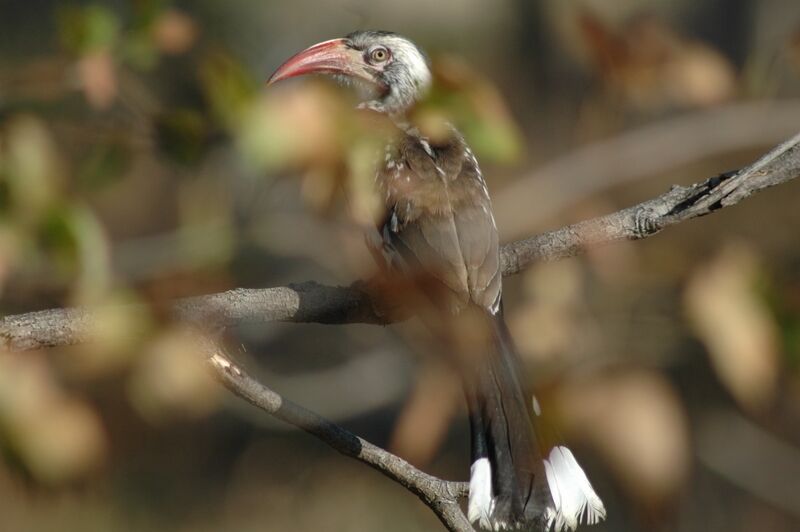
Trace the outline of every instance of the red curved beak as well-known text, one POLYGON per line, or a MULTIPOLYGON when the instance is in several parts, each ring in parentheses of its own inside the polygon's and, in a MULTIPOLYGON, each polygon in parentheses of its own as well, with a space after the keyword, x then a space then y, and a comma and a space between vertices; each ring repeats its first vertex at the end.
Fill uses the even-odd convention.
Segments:
POLYGON ((316 44, 290 58, 277 69, 268 80, 267 85, 286 79, 303 75, 316 73, 329 74, 340 74, 359 77, 368 81, 374 81, 364 66, 363 59, 360 52, 349 47, 347 39, 334 39, 316 44))

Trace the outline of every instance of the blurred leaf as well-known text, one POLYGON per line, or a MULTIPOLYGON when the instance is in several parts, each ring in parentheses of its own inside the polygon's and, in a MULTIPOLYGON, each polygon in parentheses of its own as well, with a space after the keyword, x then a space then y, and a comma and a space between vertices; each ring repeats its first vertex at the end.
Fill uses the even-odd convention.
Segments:
POLYGON ((163 7, 166 2, 149 0, 136 2, 134 12, 134 21, 131 29, 127 33, 122 45, 122 52, 126 60, 141 69, 150 69, 158 63, 160 53, 174 55, 185 53, 192 47, 196 40, 199 30, 191 17, 179 10, 163 7))
POLYGON ((630 61, 628 47, 621 37, 611 30, 604 21, 590 11, 583 9, 578 13, 577 22, 580 31, 586 42, 586 47, 600 72, 604 75, 609 75, 622 65, 630 61))
POLYGON ((717 51, 703 44, 697 43, 688 43, 682 47, 681 51, 675 59, 665 70, 666 90, 671 101, 683 106, 707 106, 719 104, 731 99, 736 91, 736 80, 734 71, 730 62, 717 51))
POLYGON ((122 44, 120 56, 124 59, 126 63, 143 70, 149 70, 153 68, 158 64, 159 54, 152 37, 149 32, 143 31, 135 31, 128 34, 122 44))
POLYGON ((42 225, 40 230, 43 247, 52 253, 51 257, 55 262, 57 267, 63 271, 75 271, 78 259, 77 246, 68 221, 68 216, 63 209, 52 209, 42 225))
POLYGON ((89 473, 101 463, 106 453, 106 442, 99 418, 86 404, 64 393, 53 379, 43 358, 31 352, 22 358, 17 353, 2 353, 0 357, 0 436, 37 480, 51 485, 73 480, 89 473))
POLYGON ((110 259, 107 240, 103 229, 91 211, 86 208, 78 206, 53 209, 45 220, 41 230, 43 244, 50 258, 60 271, 61 275, 75 281, 74 293, 79 302, 86 304, 100 299, 110 287, 111 282, 110 259))
POLYGON ((132 3, 133 19, 131 26, 126 33, 122 46, 122 53, 126 61, 138 68, 146 70, 154 67, 158 62, 159 56, 152 29, 157 19, 164 12, 166 0, 138 0, 132 3))
POLYGON ((251 108, 257 93, 257 84, 245 68, 231 56, 221 52, 216 52, 207 55, 200 64, 200 77, 207 100, 216 119, 226 127, 233 129, 246 117, 251 108))
POLYGON ((434 87, 430 96, 416 111, 415 122, 423 124, 430 123, 428 115, 432 113, 440 117, 447 117, 464 134, 468 142, 481 160, 505 163, 516 162, 520 156, 522 147, 521 133, 497 88, 487 79, 478 73, 464 61, 454 56, 442 56, 437 58, 433 65, 434 87))
POLYGON ((598 74, 611 89, 625 98, 630 104, 647 109, 657 109, 673 106, 689 107, 714 105, 730 99, 736 91, 736 79, 733 67, 727 58, 707 44, 689 39, 677 33, 659 18, 646 12, 631 18, 619 28, 613 28, 591 11, 582 8, 578 16, 578 25, 585 42, 585 52, 598 74))
POLYGON ((381 145, 382 136, 378 134, 369 136, 359 135, 355 137, 348 154, 347 196, 350 214, 354 221, 366 227, 373 227, 377 218, 383 207, 381 200, 375 192, 376 154, 381 154, 385 145, 381 145))
POLYGON ((760 409, 770 405, 775 395, 779 374, 779 332, 766 304, 757 290, 757 282, 761 272, 757 259, 751 250, 741 245, 728 245, 711 261, 694 274, 687 288, 684 299, 687 315, 696 332, 707 348, 713 365, 720 379, 742 406, 751 409, 760 409))
POLYGON ((260 98, 250 109, 238 128, 237 145, 243 156, 244 160, 254 167, 261 169, 274 169, 288 165, 291 160, 296 158, 295 154, 298 150, 292 128, 294 124, 282 122, 278 106, 274 104, 272 100, 265 98, 260 98), (284 130, 284 126, 291 129, 284 130))
POLYGON ((199 417, 207 415, 216 407, 220 390, 207 367, 199 347, 197 331, 182 329, 167 330, 154 340, 141 357, 130 380, 128 390, 131 401, 142 416, 154 423, 166 421, 176 417, 199 417))
POLYGON ((61 162, 52 138, 41 121, 30 116, 19 116, 9 121, 3 129, 0 145, 0 183, 6 203, 15 219, 28 224, 35 223, 52 205, 62 188, 61 162))
POLYGON ((92 212, 86 207, 73 207, 69 220, 77 245, 80 263, 80 274, 75 292, 79 303, 85 304, 104 299, 105 294, 111 287, 112 275, 110 263, 110 250, 104 229, 92 212))
POLYGON ((109 50, 116 42, 120 32, 120 22, 117 16, 107 7, 97 4, 91 4, 84 7, 72 6, 63 7, 58 13, 59 27, 62 43, 66 48, 76 54, 81 55, 92 52, 109 50))
POLYGON ((114 58, 108 50, 97 50, 84 55, 79 59, 77 67, 81 85, 87 100, 92 107, 99 110, 107 109, 114 101, 118 92, 118 83, 114 58))
POLYGON ((192 18, 185 13, 175 9, 169 9, 160 14, 153 26, 152 33, 155 44, 163 53, 170 54, 180 54, 188 51, 197 39, 198 29, 192 18))
POLYGON ((78 346, 63 350, 59 357, 59 369, 65 370, 70 376, 82 379, 96 379, 119 374, 138 359, 144 340, 153 327, 151 316, 142 301, 133 294, 121 292, 106 295, 102 300, 94 301, 85 307, 96 316, 87 328, 86 337, 92 339, 78 346))
POLYGON ((238 145, 247 161, 261 169, 294 168, 314 168, 318 175, 335 176, 343 169, 344 147, 350 138, 348 124, 353 124, 354 113, 336 93, 324 85, 312 82, 300 84, 287 90, 271 90, 255 100, 236 130, 238 145))

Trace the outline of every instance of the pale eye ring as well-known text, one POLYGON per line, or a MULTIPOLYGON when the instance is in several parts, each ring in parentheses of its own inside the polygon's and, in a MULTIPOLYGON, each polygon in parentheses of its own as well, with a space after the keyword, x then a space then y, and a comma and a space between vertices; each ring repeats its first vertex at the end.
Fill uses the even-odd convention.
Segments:
POLYGON ((390 53, 388 49, 382 46, 376 46, 370 50, 368 54, 369 62, 375 64, 384 63, 390 59, 390 53))

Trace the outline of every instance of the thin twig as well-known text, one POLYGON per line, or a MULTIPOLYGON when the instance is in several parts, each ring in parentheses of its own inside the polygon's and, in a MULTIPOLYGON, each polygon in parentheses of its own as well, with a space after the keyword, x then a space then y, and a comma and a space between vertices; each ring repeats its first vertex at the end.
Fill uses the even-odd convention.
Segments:
POLYGON ((231 392, 271 415, 312 434, 339 452, 367 464, 403 486, 416 495, 431 508, 448 530, 462 532, 473 530, 460 507, 459 500, 468 492, 468 484, 443 480, 424 473, 401 458, 359 437, 330 421, 286 399, 250 376, 244 368, 230 359, 220 345, 206 336, 200 335, 199 346, 207 358, 218 380, 231 392))

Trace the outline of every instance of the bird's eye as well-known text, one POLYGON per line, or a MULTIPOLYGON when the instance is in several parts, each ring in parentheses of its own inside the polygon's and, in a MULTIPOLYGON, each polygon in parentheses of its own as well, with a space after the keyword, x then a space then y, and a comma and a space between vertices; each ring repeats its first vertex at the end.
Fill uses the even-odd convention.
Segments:
POLYGON ((382 46, 377 46, 369 51, 369 62, 374 64, 386 62, 389 58, 390 54, 388 49, 382 46))

